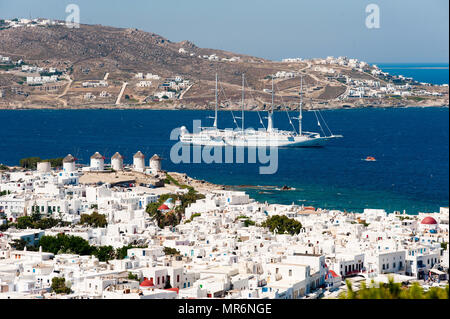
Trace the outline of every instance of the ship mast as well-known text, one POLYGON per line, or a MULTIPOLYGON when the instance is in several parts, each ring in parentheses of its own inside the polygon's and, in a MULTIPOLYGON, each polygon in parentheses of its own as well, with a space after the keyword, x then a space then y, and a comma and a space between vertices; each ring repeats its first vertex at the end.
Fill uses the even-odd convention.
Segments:
POLYGON ((215 91, 215 108, 214 125, 213 123, 214 128, 217 128, 218 109, 218 74, 216 73, 215 91))
POLYGON ((271 90, 272 96, 271 111, 272 112, 273 112, 274 100, 274 79, 272 75, 272 92, 271 90))
POLYGON ((299 134, 301 137, 302 133, 302 115, 303 97, 303 77, 301 74, 300 96, 299 114, 298 120, 299 122, 299 134))
POLYGON ((274 79, 272 75, 272 89, 271 91, 272 95, 271 110, 269 111, 268 118, 268 125, 267 130, 268 132, 272 132, 273 128, 273 118, 274 100, 274 79))
POLYGON ((244 109, 245 91, 245 73, 243 73, 242 76, 242 131, 244 134, 244 109))

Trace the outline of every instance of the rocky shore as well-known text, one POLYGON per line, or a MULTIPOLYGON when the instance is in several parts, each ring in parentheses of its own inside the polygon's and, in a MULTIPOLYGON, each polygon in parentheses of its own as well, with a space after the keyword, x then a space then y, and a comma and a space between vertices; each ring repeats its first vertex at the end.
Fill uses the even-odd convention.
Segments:
MULTIPOLYGON (((94 110, 98 109, 113 110, 214 110, 211 106, 205 104, 201 105, 197 104, 184 104, 176 102, 174 103, 131 104, 113 105, 115 104, 98 104, 76 105, 58 105, 26 104, 20 104, 0 105, 0 110, 34 110, 38 109, 47 110, 81 110, 90 109, 94 110)), ((449 106, 449 99, 425 99, 420 101, 412 100, 402 100, 384 99, 370 100, 356 99, 349 101, 335 101, 325 102, 321 104, 305 105, 303 110, 322 110, 345 109, 363 108, 418 107, 436 107, 449 106)), ((249 107, 247 111, 263 111, 267 109, 262 104, 261 106, 249 107)), ((223 110, 240 110, 240 106, 236 105, 220 109, 223 110)), ((290 110, 296 110, 295 106, 286 106, 290 110)), ((278 107, 277 110, 285 110, 281 107, 278 107)))

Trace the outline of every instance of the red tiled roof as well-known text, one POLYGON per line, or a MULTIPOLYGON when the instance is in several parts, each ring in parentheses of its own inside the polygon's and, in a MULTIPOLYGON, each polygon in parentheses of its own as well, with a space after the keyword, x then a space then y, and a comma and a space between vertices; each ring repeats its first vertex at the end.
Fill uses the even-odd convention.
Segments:
POLYGON ((165 289, 169 291, 174 291, 178 294, 179 292, 179 288, 168 288, 170 289, 165 289))
POLYGON ((433 217, 427 216, 429 217, 425 217, 422 221, 421 224, 432 225, 438 224, 437 223, 437 222, 433 217))
POLYGON ((329 271, 326 277, 327 277, 327 280, 330 276, 331 274, 331 277, 335 278, 339 277, 333 270, 329 270, 329 271))
POLYGON ((163 204, 157 209, 161 211, 164 210, 170 210, 170 209, 167 205, 163 204))
POLYGON ((151 280, 145 279, 144 280, 140 285, 142 287, 152 287, 154 286, 153 279, 154 278, 149 279, 151 280))

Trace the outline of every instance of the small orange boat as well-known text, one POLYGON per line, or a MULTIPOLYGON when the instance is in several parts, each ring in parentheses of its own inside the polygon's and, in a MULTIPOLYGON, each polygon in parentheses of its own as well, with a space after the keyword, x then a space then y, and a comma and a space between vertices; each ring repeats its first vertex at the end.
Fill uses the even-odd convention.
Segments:
POLYGON ((375 157, 369 156, 365 159, 363 160, 367 161, 376 161, 375 157))

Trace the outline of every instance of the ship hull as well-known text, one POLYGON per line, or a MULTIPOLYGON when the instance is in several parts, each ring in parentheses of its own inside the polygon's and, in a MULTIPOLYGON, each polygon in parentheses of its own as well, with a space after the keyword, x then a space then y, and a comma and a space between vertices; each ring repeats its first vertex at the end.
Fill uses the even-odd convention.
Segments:
POLYGON ((270 137, 268 138, 249 135, 250 136, 241 136, 221 137, 209 138, 206 136, 195 136, 183 137, 179 140, 184 144, 200 146, 221 147, 231 146, 232 147, 320 147, 326 144, 329 140, 341 137, 342 136, 330 136, 326 137, 302 135, 298 136, 290 136, 275 138, 270 137))

